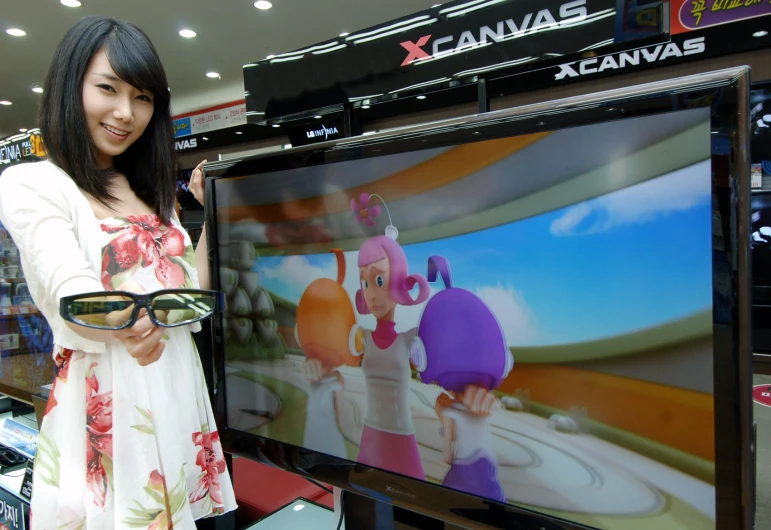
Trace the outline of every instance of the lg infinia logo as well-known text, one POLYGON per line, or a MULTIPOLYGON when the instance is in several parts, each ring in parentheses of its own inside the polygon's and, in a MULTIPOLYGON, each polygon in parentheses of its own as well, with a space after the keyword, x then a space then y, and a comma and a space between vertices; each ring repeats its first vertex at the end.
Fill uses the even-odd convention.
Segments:
POLYGON ((631 51, 584 60, 577 63, 573 62, 559 65, 560 70, 555 76, 555 80, 561 80, 571 76, 571 78, 603 72, 604 70, 624 68, 630 65, 638 65, 643 61, 650 63, 664 60, 670 57, 679 57, 703 53, 705 49, 705 37, 700 37, 692 39, 685 40, 681 49, 676 42, 671 42, 665 45, 661 44, 652 49, 644 48, 631 51))
POLYGON ((536 12, 527 13, 520 19, 510 18, 496 23, 494 29, 490 26, 482 26, 476 31, 469 30, 462 32, 457 39, 452 35, 433 39, 431 55, 422 48, 429 43, 432 35, 423 36, 415 42, 409 41, 401 42, 400 45, 409 52, 400 66, 406 66, 418 60, 458 51, 491 41, 498 42, 516 35, 520 35, 526 32, 531 33, 563 23, 577 23, 587 18, 588 14, 585 0, 573 0, 559 6, 559 21, 549 9, 542 9, 536 12))
POLYGON ((331 128, 327 128, 322 124, 322 128, 317 130, 311 130, 306 132, 307 138, 317 138, 324 137, 325 141, 331 135, 333 136, 339 134, 338 129, 333 126, 331 128))

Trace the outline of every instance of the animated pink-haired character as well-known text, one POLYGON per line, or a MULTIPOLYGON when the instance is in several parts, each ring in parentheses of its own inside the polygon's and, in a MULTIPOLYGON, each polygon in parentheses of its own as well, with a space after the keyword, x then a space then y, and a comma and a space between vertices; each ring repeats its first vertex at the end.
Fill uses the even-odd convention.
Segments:
MULTIPOLYGON (((426 480, 418 449, 409 402, 411 375, 410 346, 415 335, 415 329, 402 333, 395 332, 395 312, 397 305, 409 306, 422 303, 428 298, 430 290, 426 278, 419 274, 409 274, 406 255, 395 239, 399 232, 390 224, 384 236, 375 236, 366 241, 360 249, 358 259, 361 289, 356 293, 356 309, 361 314, 371 314, 378 320, 374 332, 355 325, 350 334, 350 346, 353 354, 364 355, 361 365, 366 381, 366 411, 358 458, 360 463, 385 469, 411 477, 426 480), (417 285, 418 289, 414 299, 411 292, 417 285)), ((379 213, 376 206, 368 206, 370 195, 362 194, 359 204, 353 199, 352 207, 360 222, 373 226, 372 218, 379 213)))

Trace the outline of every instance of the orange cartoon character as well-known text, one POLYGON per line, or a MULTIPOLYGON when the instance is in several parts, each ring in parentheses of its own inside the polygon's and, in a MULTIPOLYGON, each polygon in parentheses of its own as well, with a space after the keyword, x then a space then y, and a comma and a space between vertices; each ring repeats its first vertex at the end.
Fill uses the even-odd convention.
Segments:
POLYGON ((321 278, 312 282, 303 293, 297 308, 295 332, 295 337, 307 359, 303 365, 303 371, 309 382, 308 392, 306 425, 303 445, 308 448, 347 459, 345 444, 340 423, 341 396, 343 388, 343 377, 337 369, 344 365, 359 366, 359 357, 352 354, 364 352, 364 333, 356 323, 356 318, 351 299, 343 287, 346 270, 345 258, 341 249, 331 249, 337 258, 338 272, 337 279, 321 278))

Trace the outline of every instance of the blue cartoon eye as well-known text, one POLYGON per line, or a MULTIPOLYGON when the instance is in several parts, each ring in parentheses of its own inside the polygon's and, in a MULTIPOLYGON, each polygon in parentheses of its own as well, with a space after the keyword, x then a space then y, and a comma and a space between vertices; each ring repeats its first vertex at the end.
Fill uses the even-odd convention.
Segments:
POLYGON ((363 280, 362 279, 361 284, 363 290, 367 290, 368 288, 368 284, 367 280, 363 280))
POLYGON ((383 287, 384 283, 384 280, 382 276, 378 275, 376 278, 376 280, 377 286, 382 287, 383 287))

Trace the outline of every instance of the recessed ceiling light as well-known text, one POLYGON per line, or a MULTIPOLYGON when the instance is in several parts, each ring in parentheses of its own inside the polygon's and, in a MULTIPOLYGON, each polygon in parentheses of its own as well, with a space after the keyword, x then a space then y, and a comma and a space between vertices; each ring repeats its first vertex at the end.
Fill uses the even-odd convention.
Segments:
POLYGON ((763 37, 767 35, 768 35, 768 31, 763 30, 752 33, 753 37, 763 37))
POLYGON ((269 55, 265 58, 268 59, 272 59, 276 57, 277 56, 270 54, 272 55, 269 55))
POLYGON ((369 109, 370 107, 370 105, 362 105, 361 108, 364 109, 369 109))
POLYGON ((259 0, 253 4, 258 9, 262 10, 266 10, 272 8, 272 3, 266 0, 259 0))
POLYGON ((11 101, 3 100, 1 102, 0 100, 0 105, 7 106, 13 105, 11 101))
POLYGON ((241 131, 236 131, 235 134, 237 135, 241 135, 244 133, 241 131))
POLYGON ((180 31, 179 30, 179 35, 185 38, 193 38, 197 36, 196 32, 189 29, 184 29, 180 31))
POLYGON ((20 37, 26 35, 26 32, 20 29, 16 28, 11 28, 7 30, 6 29, 6 33, 12 36, 20 37))
POLYGON ((75 7, 79 7, 83 4, 78 0, 60 0, 60 3, 65 6, 75 8, 75 7))
POLYGON ((323 117, 320 115, 314 115, 314 118, 316 119, 320 119, 323 117))
POLYGON ((426 96, 424 95, 420 95, 416 97, 417 99, 422 100, 426 99, 426 96))
POLYGON ((203 140, 208 141, 208 137, 202 137, 203 140))
POLYGON ((341 37, 345 37, 351 34, 348 32, 344 32, 339 35, 341 37))
POLYGON ((22 134, 23 133, 27 132, 28 129, 24 128, 20 128, 19 130, 22 134))
POLYGON ((39 94, 44 92, 44 89, 41 87, 34 87, 33 86, 32 91, 39 94))
POLYGON ((273 124, 272 127, 274 128, 278 128, 281 126, 278 124, 273 124))
POLYGON ((206 75, 207 77, 212 78, 220 78, 220 74, 216 72, 208 72, 206 75))

